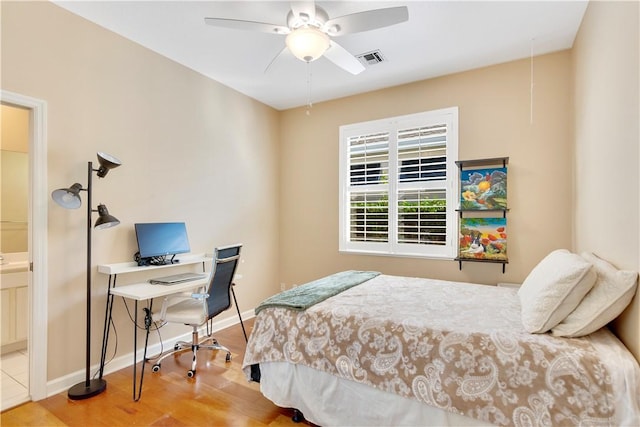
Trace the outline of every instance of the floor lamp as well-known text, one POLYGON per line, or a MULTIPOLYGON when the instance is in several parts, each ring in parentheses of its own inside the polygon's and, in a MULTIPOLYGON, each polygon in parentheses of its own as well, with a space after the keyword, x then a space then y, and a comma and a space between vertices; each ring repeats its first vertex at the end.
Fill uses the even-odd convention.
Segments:
POLYGON ((67 209, 78 209, 82 204, 79 192, 87 191, 87 250, 86 281, 86 356, 85 381, 72 386, 68 392, 68 397, 75 400, 86 399, 101 393, 106 389, 106 381, 101 378, 91 380, 90 373, 91 321, 91 294, 92 276, 91 271, 92 265, 91 256, 92 240, 91 236, 92 224, 92 212, 98 212, 99 217, 96 221, 95 228, 100 229, 109 228, 117 225, 121 222, 116 218, 110 215, 105 205, 99 204, 96 211, 92 209, 92 175, 94 171, 99 178, 105 177, 109 170, 120 166, 121 162, 114 157, 98 151, 97 156, 100 165, 99 169, 93 169, 93 163, 88 161, 87 187, 83 188, 81 184, 75 183, 70 187, 56 190, 52 192, 52 197, 55 202, 67 209))

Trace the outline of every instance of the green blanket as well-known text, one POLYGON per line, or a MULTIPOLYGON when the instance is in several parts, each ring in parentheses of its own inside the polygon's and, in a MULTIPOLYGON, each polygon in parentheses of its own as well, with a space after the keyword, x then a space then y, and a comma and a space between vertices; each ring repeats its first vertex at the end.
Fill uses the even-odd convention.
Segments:
POLYGON ((255 308, 255 315, 265 308, 274 307, 283 307, 298 311, 302 311, 322 301, 354 286, 358 285, 379 275, 379 272, 367 271, 355 271, 351 270, 337 273, 282 292, 266 299, 255 308))

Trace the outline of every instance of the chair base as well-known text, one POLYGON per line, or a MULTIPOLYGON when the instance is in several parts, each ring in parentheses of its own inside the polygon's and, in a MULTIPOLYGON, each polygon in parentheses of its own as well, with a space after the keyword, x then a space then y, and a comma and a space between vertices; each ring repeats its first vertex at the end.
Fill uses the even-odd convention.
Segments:
POLYGON ((197 327, 194 325, 192 335, 192 342, 180 341, 176 342, 172 351, 162 355, 152 366, 152 371, 156 372, 160 371, 162 361, 169 356, 176 355, 191 350, 193 355, 191 368, 187 373, 188 378, 194 377, 196 372, 197 358, 197 352, 204 349, 211 350, 221 350, 226 352, 225 362, 231 362, 231 352, 227 347, 220 345, 214 337, 210 335, 199 341, 197 327))

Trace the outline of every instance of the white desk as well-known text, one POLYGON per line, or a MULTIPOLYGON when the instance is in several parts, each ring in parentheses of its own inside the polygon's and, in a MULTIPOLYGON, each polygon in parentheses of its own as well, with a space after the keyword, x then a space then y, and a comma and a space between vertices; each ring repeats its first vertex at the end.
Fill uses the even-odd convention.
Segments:
POLYGON ((179 261, 173 264, 157 265, 140 266, 135 262, 128 262, 109 264, 98 265, 98 272, 105 274, 112 275, 131 273, 150 271, 158 272, 158 270, 188 265, 204 263, 211 263, 213 259, 213 255, 201 253, 202 254, 186 254, 177 259, 179 261))
POLYGON ((187 281, 171 285, 152 284, 147 282, 145 283, 138 283, 111 288, 111 294, 115 296, 119 296, 137 301, 148 300, 190 290, 204 285, 208 283, 209 278, 205 276, 205 278, 187 281))
POLYGON ((135 301, 134 318, 134 347, 133 352, 134 356, 133 375, 133 400, 138 401, 141 397, 144 372, 151 319, 151 311, 154 298, 165 296, 190 290, 206 284, 210 278, 199 279, 172 285, 161 285, 144 282, 134 283, 122 286, 116 286, 117 277, 122 274, 148 272, 152 274, 149 278, 167 274, 159 274, 159 270, 181 266, 202 264, 202 271, 206 271, 206 264, 212 263, 212 256, 205 254, 195 254, 181 257, 178 263, 158 266, 139 266, 134 262, 99 265, 98 272, 109 275, 107 302, 105 313, 105 321, 103 335, 102 352, 99 377, 102 378, 103 374, 112 315, 114 296, 120 296, 135 301), (145 314, 145 337, 144 352, 138 389, 136 394, 137 374, 137 355, 138 301, 148 301, 148 307, 144 308, 145 314))

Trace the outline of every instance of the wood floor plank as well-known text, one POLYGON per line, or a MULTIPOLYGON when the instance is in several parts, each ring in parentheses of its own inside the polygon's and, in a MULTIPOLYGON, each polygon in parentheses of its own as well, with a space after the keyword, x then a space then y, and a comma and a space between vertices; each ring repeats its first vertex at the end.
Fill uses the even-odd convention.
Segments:
POLYGON ((30 402, 25 404, 4 412, 0 416, 0 424, 3 426, 66 426, 66 424, 46 408, 38 403, 30 402))
MULTIPOLYGON (((113 427, 137 425, 177 427, 190 426, 277 427, 292 426, 305 426, 291 420, 292 410, 277 407, 260 393, 258 384, 247 381, 241 367, 246 344, 239 324, 213 334, 220 342, 232 351, 232 362, 225 363, 225 353, 205 351, 199 352, 197 372, 195 378, 187 378, 186 374, 191 364, 191 356, 188 352, 177 357, 169 357, 163 361, 160 372, 153 374, 148 363, 145 370, 144 385, 141 401, 135 402, 132 398, 132 366, 105 376, 107 387, 105 392, 85 400, 70 400, 64 392, 37 402, 31 402, 3 412, 0 416, 0 424, 4 427, 27 426, 113 427)), ((254 322, 250 320, 245 322, 248 334, 254 322)), ((167 343, 169 349, 174 343, 167 343)))

